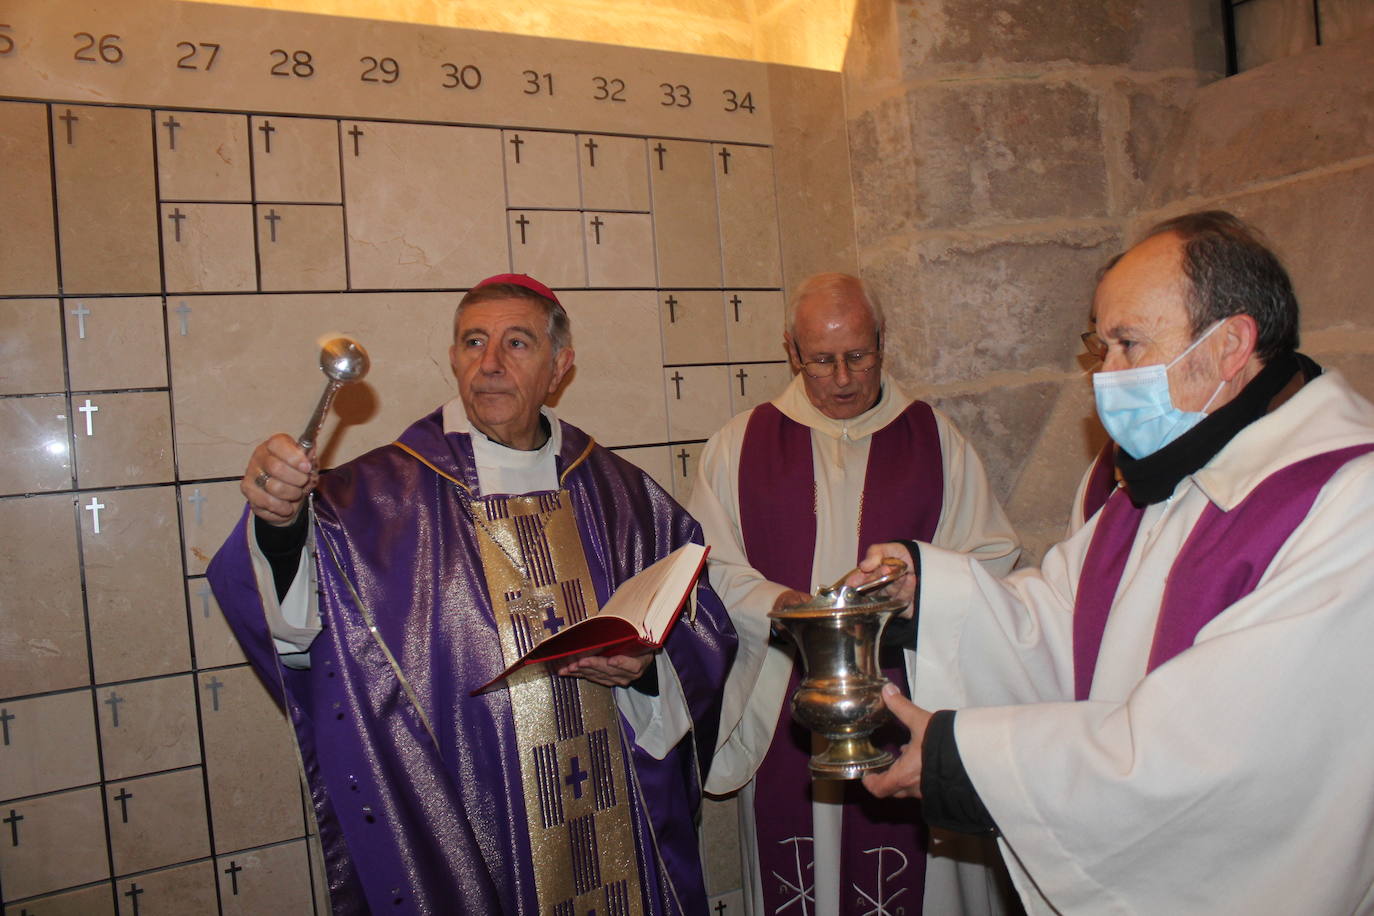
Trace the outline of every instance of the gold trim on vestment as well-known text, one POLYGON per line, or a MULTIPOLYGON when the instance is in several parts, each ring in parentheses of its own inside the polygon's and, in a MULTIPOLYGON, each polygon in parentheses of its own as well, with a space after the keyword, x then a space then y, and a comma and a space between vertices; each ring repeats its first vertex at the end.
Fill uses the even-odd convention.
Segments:
MULTIPOLYGON (((611 690, 580 678, 554 676, 544 665, 531 665, 506 678, 516 730, 539 910, 551 914, 642 914, 643 902, 629 792, 638 790, 628 783, 619 714, 611 690)), ((567 489, 531 496, 473 498, 469 505, 475 515, 478 543, 506 666, 562 627, 596 613, 599 607, 567 489)))

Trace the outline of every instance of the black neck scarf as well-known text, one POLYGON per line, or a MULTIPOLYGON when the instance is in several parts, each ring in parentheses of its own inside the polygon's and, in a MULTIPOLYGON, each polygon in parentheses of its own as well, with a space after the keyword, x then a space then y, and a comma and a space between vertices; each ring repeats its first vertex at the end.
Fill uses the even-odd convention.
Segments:
POLYGON ((1138 506, 1162 502, 1168 498, 1182 479, 1203 467, 1244 428, 1277 407, 1286 397, 1275 403, 1275 399, 1292 385, 1295 390, 1321 373, 1321 367, 1305 355, 1294 352, 1277 358, 1263 368, 1234 399, 1209 415, 1193 428, 1165 447, 1143 458, 1134 458, 1118 447, 1116 451, 1116 464, 1131 500, 1138 506))

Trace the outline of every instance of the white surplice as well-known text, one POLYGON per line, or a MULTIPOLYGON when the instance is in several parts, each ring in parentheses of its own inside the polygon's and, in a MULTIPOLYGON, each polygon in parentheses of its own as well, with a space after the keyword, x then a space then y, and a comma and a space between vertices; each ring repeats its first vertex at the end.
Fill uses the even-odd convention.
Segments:
MULTIPOLYGON (((739 652, 727 682, 719 747, 707 781, 707 791, 723 794, 740 789, 742 863, 747 911, 760 916, 762 903, 751 781, 773 738, 794 661, 789 653, 769 643, 769 611, 786 586, 769 581, 749 563, 742 540, 738 491, 740 454, 751 411, 739 414, 709 440, 701 456, 689 511, 702 524, 711 552, 708 563, 710 582, 728 609, 740 637, 739 652)), ((809 401, 800 375, 772 403, 787 417, 810 428, 817 517, 816 545, 811 570, 811 589, 832 583, 854 567, 860 549, 858 516, 872 436, 898 418, 912 401, 893 380, 885 377, 879 402, 861 416, 841 421, 824 416, 809 401)), ((995 575, 1008 573, 1020 552, 1015 533, 990 489, 978 455, 947 418, 935 411, 943 463, 943 507, 933 541, 952 550, 969 552, 995 575)), ((952 859, 932 854, 927 868, 926 913, 939 914, 964 912, 957 900, 961 890, 973 913, 995 912, 983 867, 974 865, 957 876, 952 859)), ((819 800, 813 804, 816 915, 837 913, 840 891, 838 870, 841 805, 819 800)), ((818 781, 818 797, 836 787, 818 781)), ((907 651, 908 674, 914 656, 907 651)))
POLYGON ((924 546, 914 700, 927 709, 956 708, 955 735, 964 765, 1000 831, 1018 889, 1031 914, 1342 914, 1374 912, 1374 734, 1368 707, 1374 688, 1374 453, 1352 460, 1332 476, 1251 592, 1202 627, 1192 646, 1147 675, 1147 664, 1164 588, 1172 565, 1202 512, 1211 504, 1230 512, 1272 473, 1301 459, 1374 440, 1374 408, 1337 374, 1328 370, 1272 413, 1245 428, 1200 470, 1181 481, 1167 501, 1146 507, 1107 621, 1088 701, 1073 702, 1072 612, 1081 569, 1100 514, 1045 555, 1041 568, 1021 570, 1001 581, 959 554, 924 546))

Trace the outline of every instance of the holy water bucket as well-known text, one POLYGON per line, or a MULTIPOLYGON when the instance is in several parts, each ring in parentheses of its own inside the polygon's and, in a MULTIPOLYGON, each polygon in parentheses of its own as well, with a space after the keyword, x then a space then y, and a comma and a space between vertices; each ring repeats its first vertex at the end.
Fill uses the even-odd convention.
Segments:
POLYGON ((904 575, 906 565, 891 561, 897 568, 880 578, 851 589, 842 582, 819 590, 815 598, 804 604, 775 610, 768 615, 797 644, 802 659, 804 676, 791 701, 793 714, 798 721, 830 742, 827 748, 810 759, 810 771, 815 778, 856 779, 868 771, 886 768, 893 762, 893 755, 874 746, 869 736, 890 717, 880 692, 888 681, 881 672, 878 657, 881 634, 891 617, 905 606, 903 602, 870 594, 904 575))

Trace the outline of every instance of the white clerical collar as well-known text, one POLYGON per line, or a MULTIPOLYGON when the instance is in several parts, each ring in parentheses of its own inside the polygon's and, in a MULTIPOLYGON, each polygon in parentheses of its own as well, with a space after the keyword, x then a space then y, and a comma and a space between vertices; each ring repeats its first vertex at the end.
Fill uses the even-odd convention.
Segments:
POLYGON ((867 411, 853 418, 841 420, 828 417, 815 407, 807 395, 803 377, 799 372, 780 395, 772 402, 785 416, 834 439, 860 440, 868 437, 887 426, 904 411, 913 399, 906 395, 892 378, 884 373, 881 380, 881 392, 877 403, 867 411))
POLYGON ((460 398, 455 397, 443 406, 443 432, 469 435, 472 445, 481 494, 520 494, 558 489, 556 458, 561 448, 561 427, 553 411, 546 406, 541 406, 540 413, 550 425, 549 439, 537 450, 529 451, 510 448, 490 438, 469 422, 460 398))

